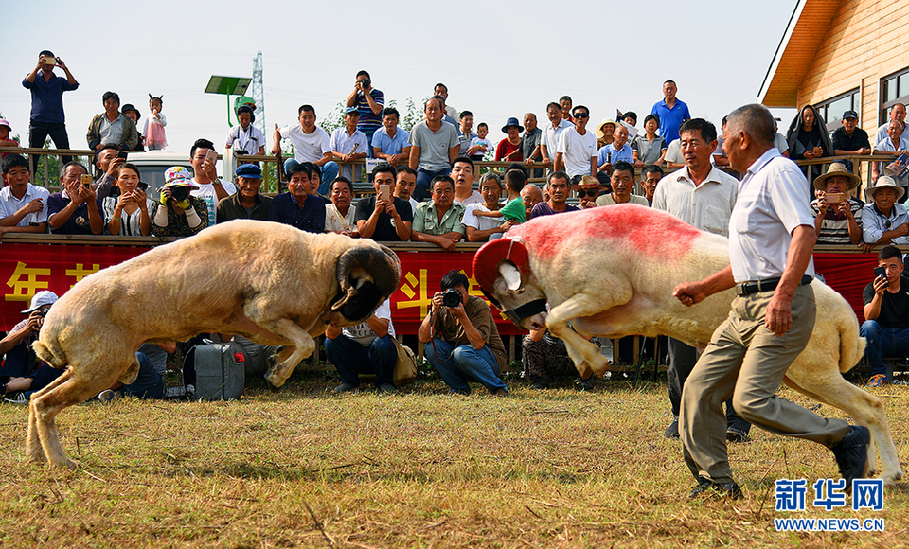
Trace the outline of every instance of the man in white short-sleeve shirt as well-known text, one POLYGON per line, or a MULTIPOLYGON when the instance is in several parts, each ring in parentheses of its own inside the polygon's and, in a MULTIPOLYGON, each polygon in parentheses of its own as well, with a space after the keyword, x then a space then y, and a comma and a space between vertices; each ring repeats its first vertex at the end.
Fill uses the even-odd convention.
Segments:
POLYGON ((563 132, 574 127, 572 123, 562 118, 560 103, 550 102, 547 106, 546 111, 549 124, 545 124, 542 133, 538 152, 534 150, 534 157, 539 153, 542 157, 542 164, 548 168, 552 166, 558 149, 559 139, 563 132))
POLYGON ((570 176, 572 185, 577 183, 583 175, 595 175, 597 168, 597 149, 596 137, 594 133, 586 130, 586 125, 589 119, 589 111, 585 106, 579 105, 573 109, 572 114, 575 124, 575 128, 565 130, 560 136, 555 161, 555 171, 564 171, 570 176))
POLYGON ((315 125, 316 117, 314 109, 311 105, 302 105, 298 110, 298 124, 276 130, 273 136, 274 143, 272 153, 277 154, 281 152, 280 144, 282 138, 290 139, 294 148, 294 157, 286 159, 283 165, 286 173, 289 169, 292 163, 310 162, 320 169, 320 185, 317 192, 322 195, 327 195, 332 181, 338 176, 339 166, 333 161, 329 135, 321 128, 315 125))
POLYGON ((702 280, 682 283, 672 293, 688 307, 715 293, 736 287, 739 297, 733 301, 731 313, 715 332, 684 386, 680 420, 680 431, 686 463, 698 483, 688 497, 716 491, 736 499, 742 496, 739 486, 732 480, 723 433, 726 423, 720 404, 732 395, 736 410, 743 418, 768 431, 811 440, 831 448, 847 487, 864 475, 870 434, 863 426, 850 427, 844 419, 820 417, 795 403, 775 395, 789 367, 809 342, 814 327, 815 311, 814 293, 810 285, 813 272, 811 256, 815 239, 807 178, 793 162, 782 157, 774 146, 774 123, 772 113, 764 105, 745 105, 728 115, 723 146, 733 168, 744 174, 729 225, 730 266, 702 280))
POLYGON ((370 318, 358 325, 344 328, 329 327, 326 331, 325 349, 327 357, 335 366, 343 382, 332 390, 336 393, 343 393, 358 389, 360 385, 360 374, 376 375, 375 385, 381 392, 388 393, 397 392, 393 382, 394 369, 397 359, 397 347, 393 340, 395 333, 390 311, 390 302, 387 298, 373 314, 370 318))

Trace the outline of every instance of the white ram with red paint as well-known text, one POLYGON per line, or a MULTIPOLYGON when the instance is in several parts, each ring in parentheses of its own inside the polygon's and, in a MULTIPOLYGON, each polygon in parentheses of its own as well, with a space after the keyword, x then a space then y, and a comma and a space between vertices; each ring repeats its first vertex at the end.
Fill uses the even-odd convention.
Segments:
MULTIPOLYGON (((589 341, 593 335, 614 338, 636 334, 648 336, 667 335, 695 346, 705 347, 713 332, 726 317, 735 294, 734 289, 712 295, 689 309, 672 296, 672 289, 681 282, 702 279, 728 265, 728 239, 703 232, 663 212, 635 204, 595 208, 538 218, 511 229, 505 239, 491 241, 480 248, 474 259, 474 276, 485 293, 519 326, 526 329, 547 326, 553 334, 565 342, 569 355, 583 375, 591 370, 601 377, 609 366, 596 345, 589 341), (543 300, 550 304, 548 314, 542 306, 543 300)), ((814 399, 838 407, 869 428, 880 449, 884 481, 890 485, 901 477, 897 452, 888 429, 880 400, 846 381, 840 373, 848 371, 862 358, 864 346, 855 314, 844 298, 817 279, 812 284, 817 306, 817 319, 810 343, 791 366, 784 381, 794 389, 814 399)))

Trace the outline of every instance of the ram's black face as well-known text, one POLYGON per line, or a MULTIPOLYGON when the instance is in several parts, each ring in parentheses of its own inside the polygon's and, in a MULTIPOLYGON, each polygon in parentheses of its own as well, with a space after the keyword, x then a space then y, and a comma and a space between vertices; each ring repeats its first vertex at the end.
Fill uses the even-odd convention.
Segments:
POLYGON ((339 293, 332 299, 331 308, 333 312, 341 315, 344 325, 354 325, 365 321, 397 288, 400 278, 400 261, 391 250, 383 246, 379 249, 368 246, 357 246, 342 254, 337 265, 337 276, 340 288, 339 293))
POLYGON ((499 274, 493 282, 492 293, 487 295, 495 306, 506 314, 515 325, 524 329, 537 329, 545 327, 545 307, 546 297, 543 291, 533 280, 523 275, 521 286, 515 290, 510 289, 503 275, 499 274))

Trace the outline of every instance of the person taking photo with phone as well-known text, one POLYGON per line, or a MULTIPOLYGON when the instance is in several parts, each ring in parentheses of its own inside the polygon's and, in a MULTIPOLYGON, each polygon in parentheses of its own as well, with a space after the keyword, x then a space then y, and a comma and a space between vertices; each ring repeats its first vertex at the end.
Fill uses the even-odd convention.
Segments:
MULTIPOLYGON (((69 150, 70 146, 66 130, 62 99, 63 92, 77 90, 80 84, 73 76, 60 57, 55 57, 50 50, 44 50, 39 53, 37 65, 22 82, 23 86, 30 91, 31 97, 28 143, 28 148, 44 148, 45 140, 49 135, 57 149, 69 150), (66 78, 59 78, 53 72, 56 67, 63 70, 66 78)), ((64 155, 60 160, 64 164, 73 161, 72 156, 64 155)), ((35 171, 36 156, 31 156, 30 170, 35 171)))
POLYGON ((825 174, 818 176, 813 182, 816 198, 810 205, 815 219, 815 227, 818 244, 860 244, 862 240, 862 224, 863 204, 847 193, 861 184, 860 178, 846 169, 843 163, 832 163, 825 174))
POLYGON ((51 194, 48 199, 48 222, 53 234, 98 235, 102 233, 104 226, 99 202, 92 184, 92 179, 85 167, 75 161, 64 165, 60 179, 63 189, 59 192, 51 194))
POLYGON ((872 376, 866 385, 870 387, 877 387, 890 383, 905 385, 906 381, 894 381, 888 374, 883 358, 904 358, 909 355, 909 280, 904 275, 904 268, 901 250, 888 244, 878 254, 879 266, 874 269, 875 278, 865 287, 863 295, 865 321, 861 328, 861 336, 866 338, 865 357, 872 369, 872 376))

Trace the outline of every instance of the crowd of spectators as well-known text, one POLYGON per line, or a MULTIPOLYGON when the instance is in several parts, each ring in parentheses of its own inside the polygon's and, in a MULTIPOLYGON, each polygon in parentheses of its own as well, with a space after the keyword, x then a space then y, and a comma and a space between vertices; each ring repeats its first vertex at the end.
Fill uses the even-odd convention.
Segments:
MULTIPOLYGON (((714 124, 691 116, 672 79, 663 83, 663 98, 655 103, 639 131, 635 112, 604 119, 593 129, 588 129, 591 111, 566 95, 545 105, 546 119, 540 128, 535 113, 506 118, 498 144, 489 138, 489 125, 448 104, 448 87, 439 82, 423 105, 423 118, 409 132, 400 127, 400 113, 387 103, 365 70, 358 73, 346 103, 343 125, 330 134, 318 126, 314 107, 302 104, 295 123, 274 130, 271 152, 280 153, 285 139, 294 147, 283 166, 288 190, 271 198, 261 193, 262 169, 256 162, 241 162, 235 173, 218 175, 214 142, 198 139, 188 153, 192 169, 168 168, 159 197, 148 194, 138 169, 117 153, 126 150, 158 150, 166 145, 163 97, 151 97, 142 134, 138 132, 141 112, 112 91, 102 95, 103 112, 91 119, 85 141, 95 153, 97 180, 88 176, 89 168, 64 157, 59 193, 29 183, 33 167, 19 153, 3 152, 2 171, 5 185, 0 194, 0 234, 11 232, 133 236, 190 237, 208 226, 237 219, 270 220, 315 233, 330 232, 354 238, 432 243, 449 252, 461 241, 479 242, 504 236, 510 228, 531 218, 617 204, 635 204, 663 209, 707 231, 724 234, 735 198, 735 178, 723 171, 729 164, 714 124), (479 174, 475 161, 491 157, 512 166, 479 174), (354 201, 356 183, 371 183, 375 193, 354 201), (366 170, 355 160, 378 159, 366 170), (542 186, 527 183, 528 178, 545 179, 542 186)), ((872 163, 873 184, 862 197, 852 196, 861 182, 849 161, 802 167, 815 189, 812 206, 818 243, 859 245, 868 253, 877 245, 909 244, 909 215, 904 205, 907 183, 883 163, 872 163)), ((778 153, 805 161, 834 155, 901 154, 909 149, 905 106, 897 103, 871 143, 854 110, 843 113, 842 126, 829 136, 824 119, 812 105, 805 105, 794 118, 786 135, 776 134, 778 153)), ((61 94, 80 86, 61 59, 44 50, 36 67, 22 83, 33 95, 28 146, 41 146, 48 134, 57 148, 68 149, 61 94)), ((329 356, 346 363, 376 362, 379 388, 389 390, 388 366, 392 350, 386 339, 395 333, 388 314, 381 309, 360 327, 330 332, 329 356)), ((224 147, 240 154, 265 154, 266 138, 254 125, 254 108, 244 104, 237 112, 240 124, 229 130, 224 147)), ((528 374, 544 387, 551 353, 565 348, 543 329, 525 339, 528 374)), ((679 342, 669 344, 676 380, 670 386, 673 414, 695 351, 679 342)), ((444 325, 461 326, 461 334, 442 339, 443 354, 455 356, 456 342, 471 344, 474 333, 462 328, 471 312, 441 317, 444 325)), ((340 367, 342 393, 358 386, 362 367, 340 367)), ((475 377, 495 393, 508 390, 491 370, 475 377)), ((456 393, 466 392, 464 380, 451 371, 442 375, 456 393)), ((0 146, 19 146, 9 138, 9 123, 0 119, 0 146)), ((469 352, 462 370, 470 371, 477 354, 469 352)), ((464 281, 452 279, 445 284, 459 290, 464 281)), ((465 296, 465 304, 477 310, 474 298, 465 296)), ((493 351, 483 369, 499 359, 493 351)))

